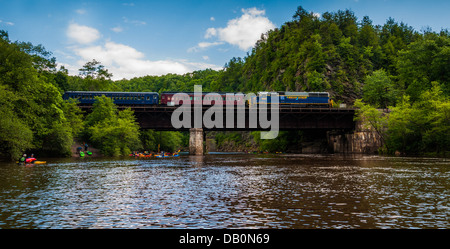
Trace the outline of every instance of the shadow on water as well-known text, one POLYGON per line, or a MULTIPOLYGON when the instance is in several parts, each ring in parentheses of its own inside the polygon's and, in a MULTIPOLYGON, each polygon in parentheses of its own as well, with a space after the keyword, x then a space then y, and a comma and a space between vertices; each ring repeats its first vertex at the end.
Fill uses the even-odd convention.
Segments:
POLYGON ((450 214, 449 193, 450 163, 448 159, 436 158, 397 158, 373 156, 361 156, 284 154, 276 155, 215 154, 203 156, 185 156, 177 158, 151 159, 117 158, 91 158, 47 159, 48 164, 27 166, 0 162, 0 228, 450 228, 448 218, 450 214))

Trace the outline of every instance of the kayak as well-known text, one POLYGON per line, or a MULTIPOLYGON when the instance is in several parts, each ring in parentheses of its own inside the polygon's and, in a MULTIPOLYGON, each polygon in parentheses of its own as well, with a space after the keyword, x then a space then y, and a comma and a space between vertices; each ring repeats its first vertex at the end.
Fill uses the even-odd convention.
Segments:
MULTIPOLYGON (((44 161, 35 161, 33 162, 26 162, 21 164, 25 164, 28 165, 31 164, 45 164, 48 162, 44 161)), ((19 164, 19 162, 17 161, 15 162, 19 164)))
POLYGON ((173 155, 163 155, 165 156, 159 155, 155 155, 156 158, 164 158, 175 157, 179 157, 179 155, 177 154, 173 155))

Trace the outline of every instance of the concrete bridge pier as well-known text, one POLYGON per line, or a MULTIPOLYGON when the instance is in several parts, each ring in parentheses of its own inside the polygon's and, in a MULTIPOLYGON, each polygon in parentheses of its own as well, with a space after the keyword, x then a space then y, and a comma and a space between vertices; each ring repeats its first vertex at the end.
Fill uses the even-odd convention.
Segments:
POLYGON ((356 122, 356 126, 355 130, 349 132, 337 131, 331 131, 327 132, 327 136, 329 148, 330 152, 336 153, 353 154, 377 154, 379 148, 383 145, 382 141, 382 137, 374 130, 367 128, 363 126, 361 121, 356 122))
POLYGON ((203 155, 204 151, 203 144, 203 140, 204 136, 203 133, 203 129, 199 128, 191 128, 190 130, 189 147, 189 151, 190 155, 203 155))

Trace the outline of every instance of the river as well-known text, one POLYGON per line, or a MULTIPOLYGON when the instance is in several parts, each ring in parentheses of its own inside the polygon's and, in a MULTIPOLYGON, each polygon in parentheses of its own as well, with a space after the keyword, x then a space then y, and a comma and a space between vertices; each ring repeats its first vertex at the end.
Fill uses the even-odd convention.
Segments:
POLYGON ((9 163, 0 163, 0 228, 63 228, 269 228, 281 229, 300 228, 313 229, 332 228, 378 229, 389 228, 438 228, 449 229, 450 160, 441 158, 416 158, 369 156, 313 155, 222 155, 184 156, 179 158, 149 159, 74 158, 68 159, 47 159, 47 164, 41 165, 25 166, 9 163))

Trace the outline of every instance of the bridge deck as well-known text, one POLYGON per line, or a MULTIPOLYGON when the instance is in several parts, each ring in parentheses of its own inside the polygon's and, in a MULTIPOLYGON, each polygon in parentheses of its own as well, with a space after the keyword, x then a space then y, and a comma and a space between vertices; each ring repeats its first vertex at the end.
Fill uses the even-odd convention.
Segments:
MULTIPOLYGON (((268 120, 271 120, 271 115, 279 113, 279 130, 317 129, 321 129, 332 130, 336 129, 351 130, 355 127, 354 117, 355 109, 349 108, 304 108, 280 106, 278 110, 272 111, 269 105, 266 110, 258 110, 259 113, 267 113, 268 120)), ((175 129, 171 123, 171 117, 173 112, 178 109, 187 113, 194 114, 194 107, 189 108, 162 106, 118 106, 119 109, 131 108, 135 113, 137 120, 141 127, 145 129, 166 130, 188 130, 188 128, 175 129)), ((224 117, 224 123, 226 122, 226 115, 227 111, 233 111, 235 124, 233 128, 229 128, 224 124, 222 128, 215 128, 209 129, 202 127, 207 130, 271 130, 269 129, 262 129, 259 125, 255 128, 249 127, 250 108, 236 107, 229 108, 225 106, 222 110, 224 117), (237 128, 236 120, 239 112, 245 112, 245 128, 237 128)), ((202 114, 209 110, 221 110, 214 107, 202 106, 202 114)), ((84 105, 79 107, 88 112, 92 109, 92 106, 84 105)), ((193 116, 191 117, 192 123, 191 127, 193 127, 193 116)))

